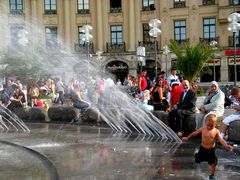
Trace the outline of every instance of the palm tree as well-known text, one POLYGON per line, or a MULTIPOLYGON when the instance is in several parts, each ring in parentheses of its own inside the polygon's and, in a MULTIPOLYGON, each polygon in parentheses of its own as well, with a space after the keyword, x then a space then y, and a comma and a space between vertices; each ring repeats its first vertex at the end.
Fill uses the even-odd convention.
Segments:
POLYGON ((199 43, 192 47, 191 47, 186 43, 181 46, 175 41, 171 41, 169 46, 173 53, 175 53, 177 57, 177 69, 179 69, 183 74, 185 79, 189 80, 192 84, 196 78, 201 74, 201 72, 206 65, 206 63, 208 60, 213 58, 214 51, 211 47, 211 46, 207 44, 199 43))

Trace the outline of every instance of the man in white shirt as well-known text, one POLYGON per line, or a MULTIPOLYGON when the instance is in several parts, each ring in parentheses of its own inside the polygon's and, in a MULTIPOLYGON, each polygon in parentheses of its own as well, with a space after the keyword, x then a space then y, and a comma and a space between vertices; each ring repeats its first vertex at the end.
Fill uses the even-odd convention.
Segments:
POLYGON ((58 97, 56 101, 56 104, 60 103, 58 102, 61 101, 62 106, 64 103, 63 99, 64 91, 64 85, 62 81, 61 80, 60 78, 56 84, 56 87, 58 95, 58 97))
POLYGON ((179 83, 179 77, 175 74, 177 74, 177 72, 176 68, 172 68, 171 71, 171 75, 169 75, 167 81, 168 79, 168 83, 169 83, 171 87, 171 83, 174 82, 178 81, 179 83))

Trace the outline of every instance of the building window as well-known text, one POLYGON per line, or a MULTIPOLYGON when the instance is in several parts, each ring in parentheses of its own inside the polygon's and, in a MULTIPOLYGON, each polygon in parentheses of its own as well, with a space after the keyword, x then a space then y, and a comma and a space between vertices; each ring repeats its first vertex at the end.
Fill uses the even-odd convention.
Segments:
POLYGON ((154 0, 142 0, 142 10, 144 11, 155 10, 155 7, 154 0))
POLYGON ((207 18, 203 19, 203 36, 204 40, 209 42, 216 39, 216 19, 214 18, 207 18))
POLYGON ((84 44, 83 37, 84 33, 82 32, 81 31, 82 26, 78 26, 78 44, 84 45, 82 44, 84 44))
POLYGON ((122 27, 121 25, 113 25, 115 26, 111 26, 111 43, 114 44, 122 44, 123 40, 123 36, 122 27))
POLYGON ((229 0, 229 5, 235 6, 236 5, 240 5, 240 0, 229 0))
POLYGON ((89 0, 77 0, 77 10, 79 14, 86 14, 90 12, 89 9, 89 0))
POLYGON ((15 27, 11 27, 11 46, 13 47, 17 47, 21 44, 19 44, 19 40, 21 39, 20 35, 19 35, 23 29, 23 27, 21 26, 13 26, 15 27))
POLYGON ((186 20, 175 20, 174 23, 174 40, 180 43, 181 43, 181 42, 186 40, 186 20))
POLYGON ((186 7, 185 0, 174 0, 173 4, 174 2, 174 8, 179 8, 186 7))
POLYGON ((44 6, 45 14, 56 14, 57 12, 57 6, 56 1, 58 0, 44 0, 44 6))
POLYGON ((53 46, 53 47, 57 46, 57 27, 47 27, 46 26, 45 31, 46 45, 49 46, 53 46))
POLYGON ((110 12, 113 13, 117 13, 122 11, 122 9, 121 0, 110 0, 110 12))
POLYGON ((21 0, 11 0, 9 1, 10 9, 10 13, 22 13, 23 11, 23 1, 21 0))

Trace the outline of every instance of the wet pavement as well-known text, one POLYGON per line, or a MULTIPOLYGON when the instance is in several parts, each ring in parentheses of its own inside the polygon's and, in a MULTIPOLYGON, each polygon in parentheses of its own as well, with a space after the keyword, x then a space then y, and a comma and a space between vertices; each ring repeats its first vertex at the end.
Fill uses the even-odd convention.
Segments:
MULTIPOLYGON (((162 179, 206 179, 209 174, 209 164, 203 163, 198 165, 194 163, 193 153, 195 149, 199 144, 199 139, 195 139, 187 143, 177 144, 176 143, 139 135, 118 134, 108 128, 93 126, 82 126, 67 124, 26 123, 31 130, 30 134, 25 133, 1 133, 0 152, 0 179, 41 179, 98 180, 131 180, 162 179)), ((218 179, 229 179, 234 180, 240 179, 240 168, 239 147, 235 147, 235 152, 228 152, 218 144, 216 152, 218 157, 217 175, 218 179)))

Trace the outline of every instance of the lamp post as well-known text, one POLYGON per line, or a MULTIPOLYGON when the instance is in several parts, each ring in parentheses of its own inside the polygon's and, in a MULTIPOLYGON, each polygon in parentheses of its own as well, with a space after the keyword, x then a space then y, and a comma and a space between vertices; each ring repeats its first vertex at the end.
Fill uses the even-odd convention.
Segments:
POLYGON ((169 49, 168 45, 164 45, 166 46, 163 46, 163 54, 166 55, 166 73, 167 75, 168 67, 168 54, 170 53, 170 49, 169 49))
POLYGON ((139 46, 138 48, 137 46, 137 51, 136 55, 138 56, 138 60, 140 63, 140 68, 141 66, 140 72, 141 74, 142 70, 142 66, 145 66, 146 62, 145 61, 145 47, 141 46, 139 46))
POLYGON ((83 34, 83 38, 82 40, 86 43, 87 47, 87 61, 88 65, 87 72, 89 78, 89 66, 90 54, 89 50, 90 52, 89 47, 90 49, 90 43, 93 37, 91 33, 92 29, 93 29, 92 26, 88 25, 84 25, 81 29, 80 31, 85 34, 83 34))
MULTIPOLYGON (((216 50, 217 48, 217 46, 218 42, 214 40, 210 42, 210 45, 214 51, 216 50)), ((213 62, 213 72, 214 82, 216 79, 215 66, 215 52, 214 53, 213 62)))
POLYGON ((236 34, 237 32, 240 28, 240 23, 239 25, 238 20, 240 20, 240 14, 235 12, 233 13, 228 16, 228 20, 230 23, 228 26, 228 30, 232 32, 233 32, 233 36, 234 52, 234 86, 236 86, 237 82, 237 74, 236 59, 236 34))
POLYGON ((160 31, 159 27, 161 23, 162 22, 158 19, 151 19, 149 22, 150 29, 149 34, 150 36, 154 37, 154 42, 155 58, 155 77, 157 77, 157 68, 158 70, 157 65, 157 39, 156 41, 157 36, 161 33, 161 29, 160 31))

